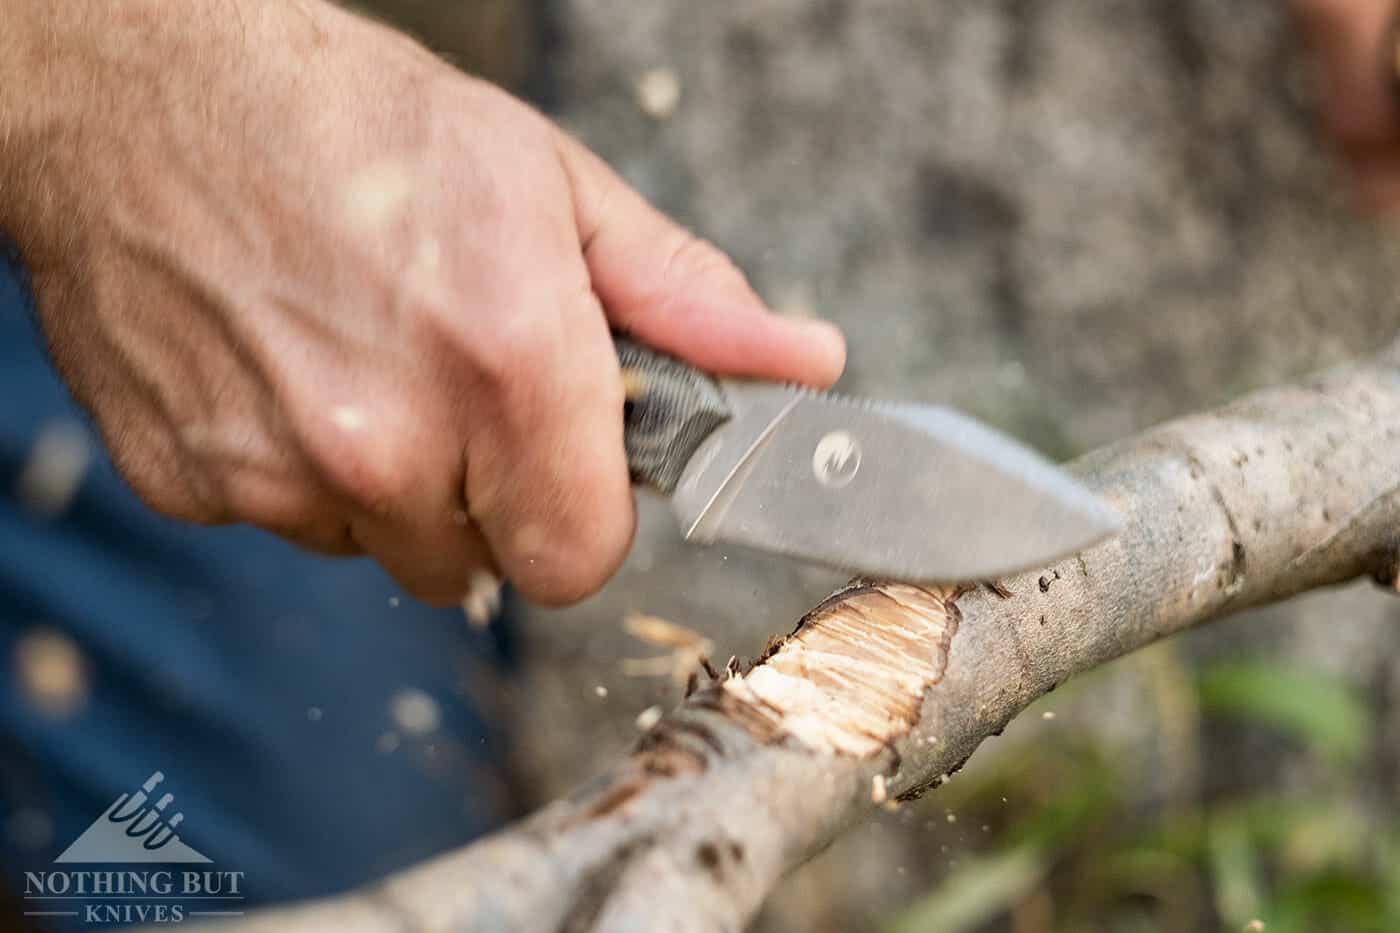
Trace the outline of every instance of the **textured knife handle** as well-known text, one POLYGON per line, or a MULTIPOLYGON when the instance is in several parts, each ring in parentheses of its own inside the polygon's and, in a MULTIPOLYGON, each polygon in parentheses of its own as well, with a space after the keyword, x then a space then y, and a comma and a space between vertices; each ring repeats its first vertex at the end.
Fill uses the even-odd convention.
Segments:
POLYGON ((688 461, 703 440, 732 415, 720 386, 708 375, 671 357, 647 348, 625 337, 615 337, 615 344, 627 392, 624 438, 629 467, 634 482, 651 486, 667 494, 673 492, 688 461))

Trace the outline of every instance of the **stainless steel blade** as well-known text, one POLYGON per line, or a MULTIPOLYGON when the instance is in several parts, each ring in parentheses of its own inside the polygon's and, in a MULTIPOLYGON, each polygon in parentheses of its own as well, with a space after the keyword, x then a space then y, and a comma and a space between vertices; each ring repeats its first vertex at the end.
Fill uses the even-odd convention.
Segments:
POLYGON ((696 449, 671 500, 687 538, 700 543, 733 542, 866 574, 920 582, 985 580, 1069 555, 1116 531, 1119 518, 1065 473, 1023 445, 947 408, 912 405, 871 405, 774 385, 726 382, 725 390, 736 414, 696 449))

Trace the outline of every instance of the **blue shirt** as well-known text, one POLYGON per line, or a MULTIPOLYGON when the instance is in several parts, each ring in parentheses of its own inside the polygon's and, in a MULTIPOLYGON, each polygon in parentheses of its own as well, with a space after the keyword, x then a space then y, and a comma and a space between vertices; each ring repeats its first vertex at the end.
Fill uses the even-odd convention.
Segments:
POLYGON ((245 872, 239 906, 337 892, 467 841, 499 820, 509 797, 498 767, 501 747, 486 712, 503 676, 504 630, 474 631, 458 611, 435 611, 414 603, 369 561, 319 558, 250 527, 201 528, 164 519, 145 508, 112 469, 87 423, 46 360, 17 269, 0 257, 0 851, 11 891, 23 895, 26 872, 54 870, 54 860, 123 794, 132 795, 157 771, 163 776, 150 802, 169 792, 174 799, 152 818, 179 814, 178 839, 223 870, 245 872), (39 507, 25 473, 46 435, 92 453, 71 501, 54 516, 39 507))

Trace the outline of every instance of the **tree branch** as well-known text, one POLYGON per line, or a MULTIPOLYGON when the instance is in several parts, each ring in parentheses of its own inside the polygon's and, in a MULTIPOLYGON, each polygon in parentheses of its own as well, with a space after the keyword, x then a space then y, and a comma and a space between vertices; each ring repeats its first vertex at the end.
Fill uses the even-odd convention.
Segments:
POLYGON ((1259 392, 1216 412, 1178 420, 1080 459, 1071 469, 1123 515, 1126 529, 1117 537, 1075 558, 998 583, 954 589, 857 580, 819 605, 747 672, 701 690, 643 736, 631 754, 605 775, 512 828, 343 898, 250 918, 241 928, 252 931, 721 931, 742 929, 777 881, 882 798, 912 798, 936 786, 1025 706, 1066 679, 1173 633, 1238 610, 1368 574, 1393 589, 1400 574, 1400 347, 1400 342, 1374 361, 1342 368, 1293 386, 1259 392))

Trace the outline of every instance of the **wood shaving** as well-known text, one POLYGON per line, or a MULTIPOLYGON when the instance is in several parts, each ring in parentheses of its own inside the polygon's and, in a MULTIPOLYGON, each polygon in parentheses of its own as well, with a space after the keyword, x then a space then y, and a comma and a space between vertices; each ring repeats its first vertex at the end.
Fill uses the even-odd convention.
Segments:
POLYGON ((676 685, 684 686, 703 669, 708 673, 711 669, 707 660, 714 649, 711 640, 690 629, 652 615, 633 613, 623 619, 624 628, 634 637, 650 645, 668 649, 670 654, 648 658, 622 660, 621 667, 627 676, 652 677, 669 676, 676 685))
POLYGON ((648 116, 658 121, 667 119, 675 113, 681 97, 681 82, 676 72, 669 68, 654 68, 644 73, 638 80, 635 89, 636 98, 639 109, 648 116))
POLYGON ((463 597, 461 605, 466 618, 474 627, 483 628, 490 622, 500 608, 502 583, 500 579, 485 570, 477 570, 472 577, 467 594, 463 597))

